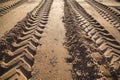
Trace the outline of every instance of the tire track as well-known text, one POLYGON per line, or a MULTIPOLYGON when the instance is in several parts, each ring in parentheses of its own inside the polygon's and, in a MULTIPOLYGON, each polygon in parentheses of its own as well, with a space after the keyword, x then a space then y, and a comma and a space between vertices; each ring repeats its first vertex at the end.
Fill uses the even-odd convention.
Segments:
POLYGON ((120 12, 120 6, 111 6, 114 7, 116 9, 120 12))
POLYGON ((120 14, 116 11, 115 11, 111 8, 94 0, 86 0, 89 4, 95 8, 98 13, 112 25, 116 28, 118 29, 119 32, 120 30, 120 14))
POLYGON ((109 7, 120 14, 120 6, 111 6, 109 7))
POLYGON ((37 54, 35 56, 35 60, 34 62, 32 74, 34 76, 30 79, 33 80, 40 80, 38 79, 45 80, 72 80, 71 71, 72 66, 68 64, 67 64, 65 59, 68 57, 69 57, 69 55, 63 44, 65 41, 65 35, 66 31, 64 27, 64 24, 62 22, 62 18, 64 15, 64 5, 63 7, 64 3, 63 0, 53 0, 53 5, 52 3, 51 9, 49 15, 48 22, 45 29, 43 35, 42 33, 43 38, 41 38, 39 42, 43 45, 42 46, 38 46, 37 49, 37 54))
POLYGON ((0 65, 1 72, 0 73, 0 78, 4 80, 13 80, 17 79, 22 80, 28 80, 31 76, 32 66, 34 62, 34 56, 36 53, 36 49, 38 45, 42 45, 38 43, 38 42, 41 37, 42 32, 43 34, 43 28, 44 30, 46 23, 47 25, 47 20, 49 12, 52 2, 52 0, 42 0, 42 1, 34 10, 27 14, 27 16, 21 21, 16 24, 14 28, 10 30, 6 35, 1 38, 0 43, 1 43, 0 46, 0 65))
POLYGON ((71 1, 65 0, 65 15, 64 19, 65 25, 67 31, 66 35, 67 39, 66 45, 69 52, 72 57, 68 62, 72 62, 73 66, 73 79, 76 80, 82 80, 86 79, 88 80, 99 79, 103 79, 118 80, 120 79, 119 74, 120 76, 119 68, 120 70, 120 64, 119 66, 120 60, 120 55, 119 57, 120 47, 120 43, 102 26, 90 15, 84 10, 84 8, 79 5, 76 1, 70 0, 71 1))
POLYGON ((10 5, 6 5, 6 6, 0 8, 0 16, 2 16, 7 13, 11 10, 17 7, 27 1, 28 0, 20 0, 18 1, 17 1, 10 5))

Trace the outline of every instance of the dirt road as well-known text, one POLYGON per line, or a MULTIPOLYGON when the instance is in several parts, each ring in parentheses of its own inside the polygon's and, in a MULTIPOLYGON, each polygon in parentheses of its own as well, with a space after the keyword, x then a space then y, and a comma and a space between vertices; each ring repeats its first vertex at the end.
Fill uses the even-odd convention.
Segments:
POLYGON ((0 80, 120 80, 120 22, 120 3, 112 0, 13 0, 15 1, 9 0, 0 1, 0 16, 0 74, 0 80))

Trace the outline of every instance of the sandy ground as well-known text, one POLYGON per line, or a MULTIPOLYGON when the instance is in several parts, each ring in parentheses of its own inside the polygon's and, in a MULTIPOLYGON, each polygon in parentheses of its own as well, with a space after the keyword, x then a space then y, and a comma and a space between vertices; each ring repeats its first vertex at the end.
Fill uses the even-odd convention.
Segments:
POLYGON ((84 7, 85 10, 91 15, 104 27, 105 27, 105 29, 109 31, 111 35, 115 37, 118 41, 120 41, 120 37, 118 36, 120 36, 120 32, 114 27, 105 20, 93 7, 86 2, 84 1, 77 0, 81 6, 84 7), (79 2, 79 1, 80 1, 81 2, 79 2))
POLYGON ((6 14, 0 17, 0 37, 4 35, 5 32, 11 30, 9 29, 13 28, 16 23, 17 25, 17 22, 21 20, 25 17, 27 13, 34 9, 34 7, 38 5, 41 0, 28 0, 30 1, 26 2, 20 6, 12 10, 6 14))
MULTIPOLYGON (((72 68, 72 65, 67 63, 66 62, 65 58, 69 57, 69 53, 68 52, 65 48, 63 44, 65 41, 65 35, 66 31, 64 25, 62 21, 62 17, 64 16, 64 11, 63 13, 64 8, 64 4, 63 0, 54 0, 54 1, 51 8, 48 21, 48 24, 47 24, 43 34, 42 33, 42 37, 39 42, 39 43, 43 45, 37 47, 37 52, 34 58, 35 60, 33 67, 33 73, 32 71, 33 78, 32 76, 31 80, 72 80, 72 76, 71 72, 72 68)), ((5 32, 10 30, 10 29, 14 27, 15 24, 26 16, 27 13, 34 9, 35 6, 37 6, 41 0, 28 0, 28 2, 26 2, 20 6, 12 10, 6 14, 0 17, 0 37, 4 35, 5 32)), ((84 8, 87 12, 91 15, 103 26, 115 37, 120 41, 120 33, 111 25, 97 13, 95 9, 85 2, 82 2, 85 0, 77 0, 84 8)), ((108 2, 105 1, 105 0, 101 2, 103 3, 112 6, 120 6, 120 3, 118 3, 111 1, 107 0, 108 2)))
POLYGON ((72 80, 71 71, 71 65, 66 63, 65 58, 66 58, 70 55, 69 54, 65 48, 64 48, 63 44, 65 41, 65 35, 66 31, 65 30, 63 22, 62 24, 63 8, 63 0, 54 0, 53 5, 52 5, 48 21, 48 25, 47 23, 46 28, 44 32, 43 36, 40 41, 40 43, 43 45, 40 47, 38 47, 37 53, 35 57, 35 63, 33 69, 34 69, 33 74, 33 78, 31 79, 38 80, 40 80, 37 78, 41 78, 41 80, 72 80))

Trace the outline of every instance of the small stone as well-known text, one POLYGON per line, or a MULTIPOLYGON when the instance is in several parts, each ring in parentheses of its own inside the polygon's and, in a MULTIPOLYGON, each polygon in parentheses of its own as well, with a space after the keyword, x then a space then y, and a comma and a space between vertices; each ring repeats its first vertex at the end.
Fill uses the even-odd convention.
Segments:
POLYGON ((81 76, 81 70, 77 70, 79 71, 76 71, 76 74, 79 76, 81 76))

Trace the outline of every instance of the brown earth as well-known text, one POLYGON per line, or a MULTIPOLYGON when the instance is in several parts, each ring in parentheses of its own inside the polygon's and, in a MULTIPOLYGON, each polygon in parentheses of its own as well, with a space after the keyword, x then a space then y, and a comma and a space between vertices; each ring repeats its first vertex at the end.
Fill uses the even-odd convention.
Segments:
MULTIPOLYGON (((7 13, 0 17, 0 37, 4 36, 0 40, 0 71, 0 80, 22 80, 20 79, 26 80, 30 79, 31 80, 93 80, 91 79, 100 80, 119 80, 120 78, 120 40, 120 28, 119 19, 115 19, 116 25, 112 24, 108 19, 108 21, 102 16, 98 13, 97 9, 88 3, 87 0, 76 0, 78 4, 73 0, 54 0, 49 10, 45 9, 52 3, 43 4, 46 2, 53 1, 51 0, 28 0, 22 4, 11 10, 7 13), (21 29, 17 31, 12 35, 8 35, 12 32, 8 32, 12 29, 14 29, 15 25, 21 20, 21 24, 16 27, 21 29), (84 16, 88 16, 88 20, 86 17, 84 16), (40 6, 38 4, 41 2, 40 6), (85 22, 85 24, 81 24, 85 22), (91 27, 91 31, 89 30, 91 27), (19 53, 19 55, 15 54, 19 53), (24 17, 29 16, 26 18, 24 17), (119 25, 116 27, 114 26, 119 25)), ((110 7, 119 14, 120 11, 110 6, 120 6, 120 3, 113 0, 96 0, 110 7)), ((0 4, 0 8, 9 5, 13 4, 16 0, 11 0, 0 4)))

